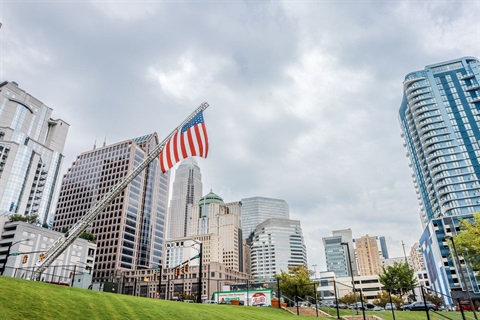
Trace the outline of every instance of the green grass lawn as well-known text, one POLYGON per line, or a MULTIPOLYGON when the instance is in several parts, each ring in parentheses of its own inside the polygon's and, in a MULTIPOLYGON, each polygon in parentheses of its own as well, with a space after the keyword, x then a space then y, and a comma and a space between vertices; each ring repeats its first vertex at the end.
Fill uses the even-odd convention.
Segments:
MULTIPOLYGON (((395 320, 423 320, 427 319, 426 311, 395 311, 395 320)), ((436 312, 429 312, 430 319, 433 320, 443 319, 444 320, 461 320, 462 316, 460 312, 443 312, 440 311, 436 312)), ((393 315, 391 310, 386 310, 382 311, 366 311, 365 314, 368 315, 374 315, 381 319, 386 320, 394 320, 393 315)), ((340 310, 340 316, 343 317, 353 316, 356 315, 356 310, 340 310)), ((336 309, 330 308, 319 308, 332 316, 336 319, 337 315, 336 309)), ((467 320, 475 320, 472 312, 466 312, 465 315, 467 320)), ((360 317, 362 315, 362 311, 360 309, 359 313, 360 317)))
POLYGON ((0 276, 0 320, 17 320, 46 319, 53 320, 62 319, 77 320, 86 319, 90 320, 95 319, 153 319, 157 320, 170 319, 188 320, 245 319, 253 319, 278 320, 299 318, 297 316, 276 308, 220 305, 206 305, 167 301, 80 289, 0 276))
MULTIPOLYGON (((80 289, 0 276, 0 320, 25 320, 42 319, 55 320, 67 319, 72 320, 91 319, 139 319, 144 320, 148 319, 165 320, 171 319, 188 320, 215 320, 219 319, 252 320, 260 319, 271 320, 295 319, 297 316, 276 308, 221 305, 210 305, 194 304, 153 299, 80 289)), ((413 312, 395 311, 395 320, 422 320, 427 319, 425 312, 413 312)), ((441 319, 450 320, 462 319, 460 312, 438 312, 429 314, 431 320, 441 319)), ((377 311, 375 312, 366 312, 385 320, 394 320, 391 311, 377 311)), ((341 310, 341 316, 351 316, 356 314, 355 310, 341 310)), ((336 309, 321 308, 331 315, 336 319, 336 309)), ((474 319, 472 312, 466 312, 467 319, 474 319)), ((305 319, 310 317, 299 317, 305 319)))

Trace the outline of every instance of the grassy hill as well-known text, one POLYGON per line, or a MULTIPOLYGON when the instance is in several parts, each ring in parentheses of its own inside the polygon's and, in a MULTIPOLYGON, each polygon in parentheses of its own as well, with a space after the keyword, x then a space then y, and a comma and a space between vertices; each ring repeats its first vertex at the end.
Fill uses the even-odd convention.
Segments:
POLYGON ((220 305, 212 305, 192 304, 138 297, 80 289, 0 276, 0 320, 61 319, 77 320, 84 319, 90 320, 95 319, 153 319, 157 320, 170 319, 186 320, 191 319, 199 320, 234 319, 253 319, 278 320, 299 318, 284 311, 275 308, 220 305))

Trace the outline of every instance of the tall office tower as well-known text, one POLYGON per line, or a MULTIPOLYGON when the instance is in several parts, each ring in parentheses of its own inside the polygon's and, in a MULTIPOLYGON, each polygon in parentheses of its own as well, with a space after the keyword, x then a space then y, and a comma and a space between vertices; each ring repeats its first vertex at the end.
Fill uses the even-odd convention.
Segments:
POLYGON ((327 271, 333 271, 337 277, 346 277, 351 275, 349 264, 351 261, 351 269, 354 276, 358 275, 357 265, 355 259, 355 253, 351 229, 343 229, 341 230, 332 231, 332 236, 322 238, 326 257, 327 271), (348 243, 348 248, 350 252, 350 262, 347 249, 347 245, 343 245, 342 243, 348 243))
POLYGON ((378 238, 380 242, 381 254, 383 259, 388 259, 389 257, 388 250, 385 237, 383 236, 381 236, 378 238))
MULTIPOLYGON (((127 187, 94 221, 88 231, 94 234, 97 240, 97 251, 93 278, 97 282, 113 276, 122 270, 134 270, 138 268, 152 268, 158 266, 163 254, 165 219, 168 198, 169 180, 169 173, 162 174, 158 161, 152 161, 127 187)), ((64 231, 70 228, 113 187, 133 170, 159 142, 157 133, 97 148, 80 154, 63 178, 53 228, 57 231, 64 231)))
POLYGON ((202 178, 199 166, 194 158, 190 157, 182 161, 175 173, 175 177, 172 188, 172 197, 170 202, 168 222, 168 232, 167 236, 169 239, 183 237, 187 236, 187 224, 189 220, 190 212, 193 205, 198 203, 198 202, 202 196, 202 178))
POLYGON ((239 228, 240 224, 239 217, 242 204, 238 202, 224 203, 222 198, 211 192, 199 200, 197 204, 192 207, 191 215, 189 219, 187 236, 192 237, 203 243, 202 254, 204 263, 217 262, 222 263, 225 267, 236 271, 243 272, 244 268, 243 261, 242 230, 239 228))
POLYGON ((58 180, 63 158, 62 154, 70 125, 60 119, 51 119, 53 110, 22 89, 14 82, 2 82, 0 87, 0 210, 6 210, 9 214, 32 215, 37 215, 41 223, 47 223, 55 202, 54 195, 58 180))
POLYGON ((251 197, 242 199, 241 226, 243 233, 243 239, 247 239, 254 232, 257 225, 270 218, 274 218, 289 219, 289 207, 285 200, 262 197, 251 197))
POLYGON ((381 250, 379 250, 378 241, 378 237, 371 237, 367 235, 361 237, 354 240, 355 244, 355 248, 358 266, 359 275, 363 276, 370 275, 376 275, 380 274, 382 269, 381 256, 381 250))
POLYGON ((303 265, 307 266, 307 258, 302 229, 299 220, 294 220, 274 218, 270 218, 259 224, 254 231, 253 242, 251 252, 251 273, 257 282, 271 282, 275 281, 275 275, 279 274, 283 271, 288 272, 288 267, 303 265))
MULTIPOLYGON (((399 118, 407 154, 413 171, 412 175, 420 206, 420 216, 425 229, 420 241, 430 278, 433 282, 433 286, 444 294, 450 295, 450 291, 461 291, 457 276, 462 270, 452 270, 456 274, 452 277, 451 270, 444 265, 454 266, 447 243, 443 241, 443 236, 457 233, 458 219, 470 217, 473 212, 480 211, 480 147, 478 143, 480 139, 480 79, 479 60, 470 56, 458 59, 427 66, 423 70, 412 72, 407 75, 403 84, 403 99, 399 112, 399 118)), ((474 277, 466 277, 470 280, 468 286, 478 293, 479 289, 474 277)))

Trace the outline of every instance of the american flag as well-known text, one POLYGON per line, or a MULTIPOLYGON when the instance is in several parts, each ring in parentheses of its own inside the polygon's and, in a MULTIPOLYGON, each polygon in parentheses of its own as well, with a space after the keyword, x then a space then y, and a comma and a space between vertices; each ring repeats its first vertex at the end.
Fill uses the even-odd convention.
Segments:
POLYGON ((172 137, 167 143, 159 156, 161 169, 163 173, 174 166, 177 162, 190 156, 198 156, 206 158, 208 154, 208 137, 203 116, 203 112, 200 112, 192 119, 173 135, 172 137))

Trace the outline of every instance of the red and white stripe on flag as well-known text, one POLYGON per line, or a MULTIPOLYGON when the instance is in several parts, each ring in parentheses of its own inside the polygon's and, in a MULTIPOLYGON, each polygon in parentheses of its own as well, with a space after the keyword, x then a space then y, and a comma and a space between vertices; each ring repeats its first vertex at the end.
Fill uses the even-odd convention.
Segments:
POLYGON ((203 112, 200 112, 191 120, 175 133, 167 143, 159 156, 161 170, 164 173, 178 162, 190 156, 198 156, 206 158, 208 154, 208 150, 209 146, 208 141, 208 137, 203 117, 203 112))

